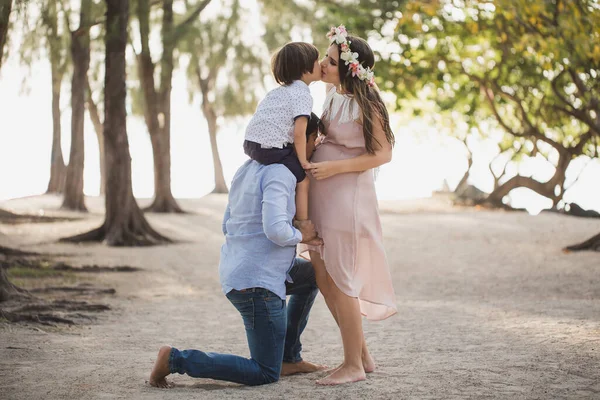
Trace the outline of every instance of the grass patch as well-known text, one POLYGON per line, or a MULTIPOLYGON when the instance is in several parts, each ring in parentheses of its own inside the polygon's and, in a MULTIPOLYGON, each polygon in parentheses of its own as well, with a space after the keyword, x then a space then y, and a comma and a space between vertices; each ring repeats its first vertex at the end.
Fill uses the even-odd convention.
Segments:
POLYGON ((30 289, 45 284, 60 282, 67 284, 74 284, 77 280, 75 274, 68 271, 62 271, 49 268, 52 264, 43 262, 32 266, 26 266, 17 264, 11 267, 6 270, 9 280, 16 285, 25 289, 30 289))
POLYGON ((65 276, 62 272, 47 268, 34 268, 21 266, 15 266, 8 269, 7 272, 8 277, 16 279, 21 278, 39 278, 56 277, 65 276))

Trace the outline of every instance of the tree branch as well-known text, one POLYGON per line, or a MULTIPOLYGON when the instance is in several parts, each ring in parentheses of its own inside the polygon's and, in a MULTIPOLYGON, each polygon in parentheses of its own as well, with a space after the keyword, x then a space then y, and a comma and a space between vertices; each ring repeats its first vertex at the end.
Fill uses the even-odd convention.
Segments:
POLYGON ((578 182, 580 178, 583 174, 584 170, 590 165, 593 160, 593 158, 589 158, 588 160, 574 181, 567 187, 565 187, 564 191, 565 193, 570 189, 578 182))
POLYGON ((585 133, 580 136, 579 141, 575 146, 567 148, 567 151, 574 156, 581 155, 583 151, 583 147, 587 144, 588 141, 592 140, 592 139, 594 135, 591 129, 585 133))
POLYGON ((576 72, 569 68, 568 72, 572 79, 582 96, 587 92, 588 92, 588 90, 585 86, 585 85, 577 74, 576 72))
POLYGON ((106 17, 102 17, 104 18, 99 19, 88 25, 79 28, 71 33, 74 37, 76 37, 88 31, 94 26, 98 25, 103 24, 106 22, 106 17))
POLYGON ((598 134, 600 134, 600 130, 583 110, 578 109, 567 99, 561 93, 558 88, 558 81, 561 76, 568 71, 563 70, 552 80, 551 85, 553 91, 556 96, 562 103, 566 104, 568 108, 562 107, 558 105, 551 105, 555 110, 560 111, 577 119, 589 126, 593 130, 598 134))
POLYGON ((196 8, 196 9, 189 13, 187 17, 183 18, 185 19, 175 27, 173 35, 174 37, 174 41, 177 42, 185 32, 189 25, 194 22, 199 15, 206 7, 212 0, 203 0, 196 8))

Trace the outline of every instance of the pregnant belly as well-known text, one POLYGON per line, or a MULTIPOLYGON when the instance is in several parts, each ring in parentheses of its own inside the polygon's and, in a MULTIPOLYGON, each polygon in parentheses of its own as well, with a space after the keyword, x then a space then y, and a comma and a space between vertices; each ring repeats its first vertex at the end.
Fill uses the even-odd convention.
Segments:
POLYGON ((366 150, 363 148, 349 148, 329 142, 325 142, 318 147, 313 154, 310 162, 318 162, 340 160, 352 158, 359 156, 366 153, 366 150))

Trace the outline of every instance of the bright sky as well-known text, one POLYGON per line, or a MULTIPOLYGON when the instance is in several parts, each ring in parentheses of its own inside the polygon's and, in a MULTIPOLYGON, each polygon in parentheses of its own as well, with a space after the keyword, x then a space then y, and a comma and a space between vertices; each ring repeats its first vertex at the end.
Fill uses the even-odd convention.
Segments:
MULTIPOLYGON (((52 136, 50 69, 48 60, 43 59, 33 65, 30 73, 18 63, 16 52, 19 40, 12 40, 12 54, 0 73, 0 196, 0 200, 44 193, 49 179, 52 136), (27 91, 23 91, 22 81, 29 74, 27 91)), ((398 115, 392 115, 392 122, 397 141, 392 162, 382 167, 377 180, 377 189, 380 199, 393 199, 427 197, 442 186, 445 178, 453 189, 466 168, 465 154, 461 143, 440 133, 441 129, 416 118, 402 118, 398 115)), ((198 100, 190 104, 184 64, 174 75, 172 98, 172 188, 175 197, 200 197, 210 192, 214 186, 211 152, 207 128, 198 100)), ((153 197, 152 151, 148 134, 142 117, 128 116, 128 131, 132 161, 134 194, 138 197, 153 197)), ((218 137, 226 181, 230 181, 235 171, 246 159, 242 147, 244 131, 248 118, 223 123, 218 137)), ((577 201, 582 207, 600 209, 600 191, 596 189, 600 171, 600 162, 596 160, 588 165, 577 184, 566 195, 566 201, 577 201)), ((99 188, 98 144, 92 125, 86 113, 84 190, 86 195, 97 195, 99 188)), ((492 142, 473 143, 476 158, 471 181, 483 190, 491 191, 493 182, 486 165, 496 153, 492 142)), ((514 190, 511 196, 514 206, 527 208, 534 213, 550 205, 548 200, 525 189, 514 190)), ((62 99, 63 154, 68 159, 70 142, 70 110, 69 79, 65 80, 62 99)), ((552 174, 552 168, 537 159, 519 166, 521 173, 546 178, 552 174)), ((321 113, 325 87, 321 82, 311 85, 316 114, 321 113)), ((585 164, 585 160, 576 160, 568 172, 571 180, 585 164)), ((254 7, 252 1, 245 6, 254 7)))

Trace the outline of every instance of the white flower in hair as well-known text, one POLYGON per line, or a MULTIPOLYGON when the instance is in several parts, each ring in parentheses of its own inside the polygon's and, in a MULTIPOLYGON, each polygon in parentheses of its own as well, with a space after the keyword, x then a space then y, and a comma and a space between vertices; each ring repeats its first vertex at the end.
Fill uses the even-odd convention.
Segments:
POLYGON ((330 40, 331 43, 336 42, 337 44, 341 44, 346 42, 347 31, 343 25, 338 26, 340 27, 332 27, 330 31, 327 35, 327 36, 330 40))
POLYGON ((358 54, 357 52, 345 51, 347 52, 343 52, 340 54, 340 58, 345 61, 346 66, 347 65, 353 62, 358 62, 358 54))
POLYGON ((362 66, 358 60, 358 52, 352 52, 350 48, 351 41, 347 41, 347 32, 344 24, 337 27, 331 27, 330 31, 327 34, 331 44, 335 43, 340 46, 340 58, 345 61, 345 65, 349 65, 349 68, 353 77, 358 77, 361 81, 366 81, 368 85, 372 87, 375 86, 373 71, 368 67, 366 68, 362 66))

